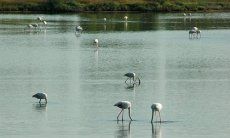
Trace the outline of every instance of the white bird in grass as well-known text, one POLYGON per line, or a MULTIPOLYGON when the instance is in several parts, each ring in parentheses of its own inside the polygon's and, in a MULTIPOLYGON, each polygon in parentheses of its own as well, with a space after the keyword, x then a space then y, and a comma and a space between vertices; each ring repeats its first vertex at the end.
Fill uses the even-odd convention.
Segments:
POLYGON ((153 103, 151 107, 152 111, 152 113, 151 124, 153 122, 153 118, 156 113, 157 112, 158 112, 160 120, 160 124, 161 122, 161 118, 160 111, 161 111, 163 107, 162 104, 158 103, 154 103, 154 105, 153 103))
POLYGON ((134 85, 136 83, 136 79, 138 79, 139 82, 138 83, 140 86, 140 80, 137 76, 136 78, 136 74, 132 72, 131 73, 127 73, 123 75, 127 77, 128 77, 125 82, 126 84, 127 80, 131 79, 130 80, 130 84, 131 84, 131 80, 133 80, 134 85))
POLYGON ((124 109, 128 109, 128 114, 131 121, 132 121, 131 114, 130 116, 131 112, 131 103, 128 101, 119 101, 121 102, 117 102, 117 103, 113 105, 116 106, 119 108, 121 108, 121 110, 117 117, 117 121, 119 121, 119 117, 122 112, 122 120, 123 122, 123 117, 124 109))
POLYGON ((47 102, 47 94, 45 93, 37 93, 35 94, 31 97, 36 97, 34 98, 40 99, 39 102, 40 103, 41 103, 41 99, 45 99, 46 104, 47 102))

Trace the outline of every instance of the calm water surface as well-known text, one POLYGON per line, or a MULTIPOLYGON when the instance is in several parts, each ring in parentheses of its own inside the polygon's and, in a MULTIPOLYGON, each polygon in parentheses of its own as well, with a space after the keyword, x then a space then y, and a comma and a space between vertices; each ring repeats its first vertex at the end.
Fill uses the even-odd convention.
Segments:
POLYGON ((100 14, 84 13, 71 15, 11 14, 0 14, 0 134, 0 138, 19 137, 48 137, 52 138, 63 137, 104 138, 138 138, 142 137, 167 138, 212 138, 217 137, 226 138, 230 136, 230 49, 230 13, 212 13, 208 14, 195 13, 190 17, 185 18, 180 14, 146 14, 126 13, 112 14, 106 13, 100 14), (132 102, 132 116, 135 121, 129 122, 126 112, 124 122, 117 122, 116 117, 119 111, 113 104, 121 100, 128 100, 132 102), (151 115, 150 105, 155 102, 160 102, 164 106, 162 113, 163 123, 150 123, 151 115), (131 88, 124 83, 125 78, 123 74, 134 70, 141 80, 141 85, 131 88), (45 30, 43 26, 41 31, 24 31, 25 26, 30 23, 36 23, 37 16, 43 16, 48 23, 45 30), (46 92, 48 96, 48 104, 40 106, 37 99, 31 98, 35 92, 46 92), (195 25, 202 30, 202 37, 198 39, 188 39, 188 30, 195 25), (85 29, 81 35, 75 34, 74 29, 76 25, 80 25, 85 29), (93 42, 95 38, 99 38, 99 49, 95 48, 93 42), (125 15, 129 16, 128 22, 122 21, 125 15), (103 17, 107 17, 107 23, 103 22, 103 17))

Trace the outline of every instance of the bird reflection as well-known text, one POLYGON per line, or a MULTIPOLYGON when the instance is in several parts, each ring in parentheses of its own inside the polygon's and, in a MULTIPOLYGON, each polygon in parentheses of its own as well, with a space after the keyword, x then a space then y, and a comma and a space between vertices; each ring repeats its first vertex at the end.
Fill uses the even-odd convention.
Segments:
POLYGON ((152 138, 161 138, 162 137, 161 128, 161 124, 157 123, 155 124, 151 123, 152 127, 152 138))
POLYGON ((130 132, 131 121, 130 120, 128 124, 125 124, 124 120, 123 122, 122 120, 121 125, 118 120, 117 122, 118 130, 115 131, 115 138, 131 138, 131 133, 130 135, 131 130, 130 132))
POLYGON ((126 22, 124 22, 124 30, 127 31, 128 25, 128 23, 126 22))
POLYGON ((103 26, 104 27, 104 31, 108 30, 107 29, 107 27, 105 23, 103 26))
POLYGON ((47 104, 45 103, 36 103, 38 104, 34 104, 34 109, 39 110, 37 111, 45 110, 46 112, 47 108, 47 104))

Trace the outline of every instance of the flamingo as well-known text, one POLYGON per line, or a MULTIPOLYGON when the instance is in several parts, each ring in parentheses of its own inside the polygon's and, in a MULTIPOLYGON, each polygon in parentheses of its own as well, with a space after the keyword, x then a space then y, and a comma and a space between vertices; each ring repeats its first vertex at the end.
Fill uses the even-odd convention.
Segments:
POLYGON ((184 16, 186 16, 186 13, 183 13, 184 16))
POLYGON ((25 31, 28 27, 29 30, 33 29, 37 29, 39 27, 38 24, 32 23, 34 24, 29 24, 25 27, 27 28, 24 28, 25 31))
POLYGON ((103 19, 105 23, 107 19, 105 18, 103 18, 103 19))
POLYGON ((94 44, 98 47, 99 40, 98 39, 94 39, 94 44))
POLYGON ((133 83, 136 83, 136 79, 138 79, 139 82, 138 83, 140 86, 140 79, 138 77, 134 77, 137 75, 133 72, 129 72, 129 73, 124 74, 124 76, 128 77, 125 82, 126 83, 129 78, 130 80, 130 84, 131 82, 131 78, 133 81, 133 83))
POLYGON ((39 102, 40 103, 41 103, 41 99, 45 99, 45 100, 47 104, 47 94, 45 93, 37 93, 32 96, 33 97, 34 97, 38 99, 40 99, 39 102))
POLYGON ((84 29, 80 26, 76 26, 75 31, 76 29, 76 31, 81 33, 83 30, 84 29))
POLYGON ((161 111, 163 107, 161 103, 154 103, 154 105, 153 103, 151 107, 152 111, 152 113, 151 124, 153 121, 154 113, 155 115, 157 111, 158 112, 160 120, 160 124, 161 122, 161 118, 160 111, 161 111))
POLYGON ((129 16, 124 16, 125 21, 127 21, 128 17, 129 16))
POLYGON ((128 109, 129 112, 128 113, 130 119, 132 122, 131 114, 130 116, 131 112, 131 102, 127 101, 122 101, 115 103, 114 106, 118 106, 116 107, 121 108, 121 110, 118 115, 117 117, 117 121, 119 121, 119 117, 122 112, 122 120, 123 122, 123 117, 124 109, 128 109))
POLYGON ((37 16, 37 21, 38 19, 41 23, 43 20, 43 19, 40 15, 38 18, 37 16))

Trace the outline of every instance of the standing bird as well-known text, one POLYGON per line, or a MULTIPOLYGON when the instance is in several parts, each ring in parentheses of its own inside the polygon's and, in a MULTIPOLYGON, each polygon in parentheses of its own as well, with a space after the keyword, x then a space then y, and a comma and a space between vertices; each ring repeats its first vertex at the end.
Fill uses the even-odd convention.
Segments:
POLYGON ((47 104, 47 94, 45 93, 37 93, 32 96, 33 97, 34 97, 38 99, 40 99, 39 102, 40 103, 41 103, 41 99, 45 99, 45 100, 47 104))
POLYGON ((152 113, 151 124, 153 122, 153 118, 156 113, 157 112, 158 112, 160 120, 160 124, 161 122, 161 117, 160 112, 163 107, 162 104, 158 103, 154 103, 154 105, 153 103, 151 107, 152 111, 152 113))
POLYGON ((106 22, 108 20, 105 18, 103 18, 104 22, 106 22))
POLYGON ((128 19, 128 16, 124 16, 125 21, 129 20, 128 19))
POLYGON ((128 113, 130 119, 132 122, 132 119, 130 115, 131 113, 131 103, 128 101, 119 101, 121 102, 117 102, 117 103, 113 105, 116 106, 119 108, 121 108, 121 110, 117 117, 117 121, 119 121, 119 117, 122 112, 122 120, 123 122, 123 117, 124 109, 128 109, 129 112, 128 113))
POLYGON ((99 40, 98 39, 94 39, 94 44, 98 47, 99 40))
POLYGON ((138 83, 140 86, 140 79, 138 77, 134 77, 136 76, 136 74, 132 72, 133 73, 127 73, 123 75, 127 77, 128 77, 125 82, 126 83, 128 79, 130 79, 130 83, 131 85, 131 80, 133 80, 134 85, 136 83, 136 79, 138 79, 139 82, 138 83))

